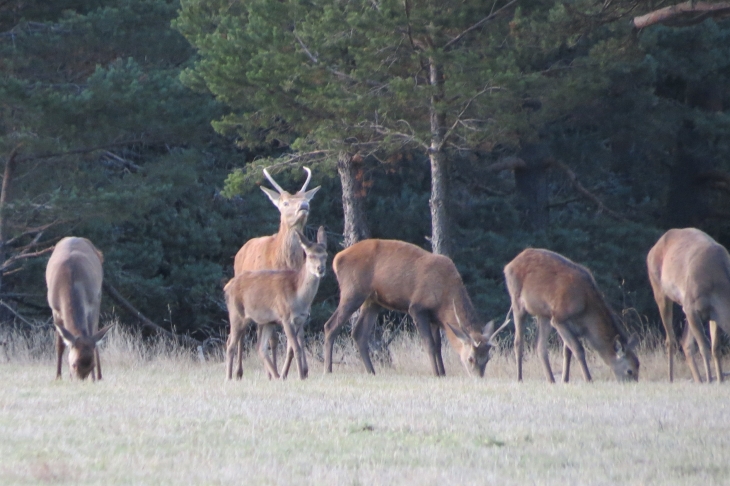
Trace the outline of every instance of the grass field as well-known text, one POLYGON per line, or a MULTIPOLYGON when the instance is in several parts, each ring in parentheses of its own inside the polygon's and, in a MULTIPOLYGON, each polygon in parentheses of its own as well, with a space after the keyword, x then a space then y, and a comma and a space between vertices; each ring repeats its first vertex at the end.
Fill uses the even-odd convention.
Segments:
MULTIPOLYGON (((488 365, 485 379, 467 377, 451 349, 444 349, 448 377, 435 379, 419 343, 405 338, 392 344, 392 367, 377 366, 379 375, 367 377, 351 347, 339 348, 335 373, 323 377, 321 364, 311 355, 309 380, 268 381, 256 356, 246 359, 244 380, 225 383, 223 360, 199 361, 182 351, 163 346, 149 351, 136 340, 113 331, 101 352, 105 380, 97 383, 68 380, 57 381, 47 337, 42 345, 17 346, 0 359, 0 484, 309 484, 342 485, 369 484, 467 485, 476 484, 728 484, 730 480, 730 384, 698 386, 688 381, 686 365, 679 361, 680 378, 672 385, 666 382, 662 352, 642 353, 641 383, 622 386, 611 379, 603 362, 589 361, 596 383, 584 384, 578 372, 570 385, 547 385, 534 355, 529 353, 524 384, 514 382, 515 364, 511 356, 496 356, 488 365)), ((560 362, 556 354, 553 365, 557 375, 560 362)))

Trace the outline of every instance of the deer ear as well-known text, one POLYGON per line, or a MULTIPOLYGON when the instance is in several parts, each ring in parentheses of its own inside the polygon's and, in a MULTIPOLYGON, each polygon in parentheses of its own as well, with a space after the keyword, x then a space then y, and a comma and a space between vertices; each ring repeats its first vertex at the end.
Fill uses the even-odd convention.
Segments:
POLYGON ((309 202, 321 187, 322 186, 318 186, 308 191, 307 191, 303 194, 304 198, 309 202))
POLYGON ((320 226, 318 229, 317 236, 317 243, 321 245, 326 246, 327 244, 327 239, 326 232, 324 226, 320 226))
POLYGON ((619 357, 624 356, 625 354, 625 347, 621 340, 620 336, 616 336, 616 337, 614 341, 614 350, 619 357))
POLYGON ((72 347, 75 343, 76 337, 72 334, 65 328, 54 323, 55 328, 67 346, 72 347))
POLYGON ((98 343, 114 325, 114 323, 111 324, 103 328, 95 333, 92 338, 96 344, 97 343, 98 343))
POLYGON ((471 338, 464 331, 457 327, 453 326, 447 322, 446 324, 459 340, 466 344, 471 344, 473 343, 471 338))
POLYGON ((637 335, 638 334, 632 334, 628 340, 626 345, 626 349, 628 350, 632 350, 636 348, 637 347, 639 343, 639 339, 637 335))
POLYGON ((493 333, 494 331, 495 320, 490 320, 484 327, 482 331, 482 334, 487 337, 488 340, 493 333))
POLYGON ((277 192, 266 187, 262 186, 260 186, 261 190, 265 193, 274 205, 278 207, 279 200, 281 195, 277 192))

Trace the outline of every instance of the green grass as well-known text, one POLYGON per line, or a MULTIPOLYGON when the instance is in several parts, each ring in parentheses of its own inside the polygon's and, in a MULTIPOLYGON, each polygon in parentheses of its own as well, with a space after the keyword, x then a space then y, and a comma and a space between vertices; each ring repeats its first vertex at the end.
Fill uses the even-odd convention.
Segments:
POLYGON ((439 379, 430 376, 428 362, 418 343, 405 339, 393 344, 393 368, 379 367, 377 376, 366 376, 351 347, 339 348, 336 360, 343 361, 331 376, 322 376, 322 365, 310 356, 310 379, 269 382, 257 358, 247 358, 243 381, 225 382, 223 361, 198 362, 179 350, 145 350, 136 340, 114 333, 102 351, 105 379, 98 383, 54 379, 55 369, 47 345, 40 358, 22 349, 12 352, 9 361, 0 353, 0 483, 5 484, 416 484, 420 485, 479 484, 726 484, 730 475, 730 384, 697 386, 687 380, 688 373, 672 385, 665 381, 662 353, 642 355, 642 382, 625 386, 612 381, 603 362, 589 362, 597 382, 585 385, 578 373, 570 385, 547 385, 533 354, 528 355, 525 383, 514 383, 514 359, 501 355, 489 363, 485 379, 467 378, 452 350, 444 349, 448 377, 439 379))

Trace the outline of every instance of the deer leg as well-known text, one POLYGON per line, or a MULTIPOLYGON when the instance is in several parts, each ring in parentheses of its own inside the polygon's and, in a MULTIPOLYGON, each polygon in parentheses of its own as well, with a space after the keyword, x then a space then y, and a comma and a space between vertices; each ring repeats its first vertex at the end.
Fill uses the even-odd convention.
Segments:
POLYGON ((558 332, 563 340, 564 344, 568 346, 579 362, 586 382, 591 382, 592 380, 586 361, 584 348, 580 342, 570 330, 566 324, 556 321, 554 318, 551 322, 558 332))
MULTIPOLYGON (((710 365, 709 360, 711 351, 704 332, 700 315, 698 312, 691 310, 688 313, 686 309, 685 312, 691 333, 697 343, 704 362, 705 374, 709 384, 712 380, 712 376, 710 370, 710 365)), ((697 381, 698 376, 694 378, 697 381)))
POLYGON ((682 348, 685 358, 695 382, 701 383, 702 379, 697 368, 695 359, 696 351, 696 342, 690 329, 688 324, 686 324, 683 329, 682 340, 682 348))
POLYGON ((553 383, 555 382, 549 359, 548 344, 548 340, 550 328, 549 319, 542 317, 537 317, 537 353, 541 361, 546 378, 549 383, 553 383))
POLYGON ((304 371, 302 355, 302 350, 299 345, 299 342, 297 338, 297 322, 293 319, 283 319, 282 324, 287 338, 288 346, 289 347, 293 348, 294 358, 296 361, 300 379, 305 379, 306 375, 304 371))
POLYGON ((718 325, 716 320, 710 320, 710 333, 711 345, 712 357, 714 364, 715 369, 718 383, 722 382, 724 378, 723 377, 721 364, 719 354, 719 344, 718 325))
POLYGON ((568 383, 569 381, 571 360, 572 356, 572 352, 569 346, 568 347, 564 342, 563 347, 563 370, 562 379, 563 383, 568 383))
POLYGON ((374 375, 375 371, 370 357, 369 348, 369 341, 377 321, 377 316, 380 308, 375 304, 369 302, 363 304, 360 308, 360 312, 351 332, 353 338, 357 345, 361 359, 368 373, 374 375))
POLYGON ((60 334, 55 330, 56 338, 57 362, 57 372, 56 379, 61 379, 62 375, 62 361, 63 353, 65 349, 65 344, 60 334))
POLYGON ((430 359, 434 375, 438 377, 441 376, 439 372, 436 347, 431 330, 431 324, 428 312, 411 306, 409 313, 416 323, 418 330, 430 359))
POLYGON ((523 378, 522 368, 523 356, 523 343, 525 324, 527 314, 523 308, 522 308, 513 300, 512 307, 513 305, 513 312, 515 323, 515 329, 514 346, 515 356, 517 363, 517 374, 518 382, 521 382, 523 378))
MULTIPOLYGON (((94 357, 96 366, 97 378, 98 380, 102 380, 102 374, 100 362, 99 352, 98 348, 95 347, 94 353, 94 357)), ((93 376, 93 369, 92 371, 92 378, 93 376)))
POLYGON ((659 309, 662 322, 665 329, 666 339, 665 343, 667 355, 669 381, 673 383, 674 369, 674 354, 676 353, 677 345, 676 337, 673 324, 673 301, 662 295, 655 292, 655 299, 659 309))
MULTIPOLYGON (((271 360, 274 368, 278 370, 276 359, 277 353, 278 341, 276 337, 276 332, 274 331, 271 335, 271 339, 268 339, 268 344, 271 351, 271 360)), ((262 331, 265 326, 257 326, 257 343, 261 342, 263 340, 262 331)), ((267 369, 267 375, 269 379, 272 379, 273 377, 267 369)), ((257 350, 260 345, 257 344, 257 350)))
MULTIPOLYGON (((302 361, 302 367, 305 377, 308 376, 308 365, 306 359, 306 355, 304 339, 304 332, 303 325, 301 325, 297 333, 297 337, 302 354, 301 353, 302 361)), ((294 352, 292 347, 287 344, 286 352, 286 356, 284 368, 281 375, 282 379, 286 379, 292 361, 294 356, 294 352)))
POLYGON ((257 342, 258 354, 264 365, 265 370, 268 372, 269 376, 279 380, 280 376, 278 372, 266 351, 271 335, 274 331, 274 324, 270 323, 260 325, 261 329, 261 339, 257 342))
POLYGON ((281 375, 282 379, 286 379, 294 356, 293 349, 287 345, 285 355, 285 363, 281 375))
POLYGON ((353 297, 341 296, 339 305, 336 310, 324 325, 324 331, 325 335, 324 344, 324 350, 325 360, 324 373, 332 373, 332 355, 334 340, 342 327, 350 317, 364 301, 353 297))
POLYGON ((436 355, 437 365, 440 375, 441 376, 445 376, 445 370, 442 357, 442 343, 441 330, 440 326, 436 325, 432 325, 431 328, 433 338, 436 351, 436 355))
POLYGON ((242 349, 241 340, 243 332, 245 328, 237 312, 229 312, 230 330, 226 350, 226 376, 227 380, 231 380, 232 376, 234 357, 234 353, 237 353, 238 362, 237 379, 241 379, 243 373, 242 364, 242 349))

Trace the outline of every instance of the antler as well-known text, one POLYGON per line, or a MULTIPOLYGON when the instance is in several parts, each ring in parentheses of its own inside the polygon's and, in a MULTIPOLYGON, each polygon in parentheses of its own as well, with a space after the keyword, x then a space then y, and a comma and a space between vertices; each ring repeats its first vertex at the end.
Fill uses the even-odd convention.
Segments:
POLYGON ((491 342, 493 338, 511 322, 510 316, 513 312, 513 310, 512 306, 511 306, 508 312, 505 320, 503 324, 495 331, 492 334, 489 338, 490 343, 491 342))
POLYGON ((302 193, 305 191, 311 179, 312 174, 310 169, 307 167, 303 167, 303 169, 308 173, 307 178, 299 192, 302 193))
POLYGON ((452 299, 452 303, 454 311, 454 315, 455 315, 459 329, 467 336, 471 339, 474 346, 479 346, 479 341, 475 340, 471 335, 465 332, 462 324, 460 318, 459 318, 457 309, 455 303, 455 299, 452 299))
POLYGON ((286 192, 272 177, 268 172, 266 168, 263 169, 264 174, 269 181, 280 194, 286 192))

